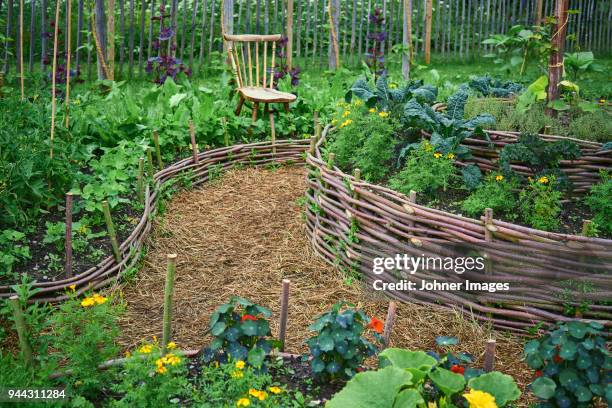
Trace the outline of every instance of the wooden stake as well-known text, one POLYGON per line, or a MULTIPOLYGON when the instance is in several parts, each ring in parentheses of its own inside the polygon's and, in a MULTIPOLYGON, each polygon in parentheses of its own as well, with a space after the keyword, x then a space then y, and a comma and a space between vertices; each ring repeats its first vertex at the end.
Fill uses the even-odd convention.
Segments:
POLYGON ((25 98, 24 87, 24 77, 23 54, 23 29, 24 19, 23 15, 24 1, 20 0, 19 28, 19 52, 20 76, 21 94, 21 98, 22 102, 25 98))
POLYGON ((283 279, 282 282, 281 308, 280 316, 279 339, 281 346, 280 350, 284 351, 285 347, 286 329, 287 325, 288 313, 288 304, 289 298, 290 280, 288 279, 283 279))
POLYGON ((65 269, 66 277, 70 278, 73 276, 72 269, 72 218, 73 198, 73 194, 70 192, 66 193, 65 210, 65 269))
POLYGON ((148 169, 148 173, 149 177, 153 177, 155 173, 152 156, 152 150, 154 150, 150 147, 149 147, 146 152, 147 156, 148 169))
POLYGON ((590 220, 583 220, 582 231, 581 235, 582 234, 584 236, 588 236, 592 225, 592 221, 590 220))
MULTIPOLYGON (((411 190, 409 194, 409 198, 408 198, 411 203, 416 203, 417 197, 417 192, 413 190, 411 190)), ((413 227, 415 226, 415 222, 411 220, 408 225, 411 227, 413 227)))
POLYGON ((167 271, 165 284, 164 297, 163 322, 162 343, 162 354, 165 354, 167 350, 167 346, 170 341, 172 312, 172 303, 174 283, 176 268, 176 262, 177 254, 167 254, 167 271))
POLYGON ((52 62, 52 103, 51 101, 52 108, 51 119, 50 142, 50 157, 52 160, 54 154, 53 147, 55 127, 56 107, 56 81, 57 63, 58 35, 59 25, 60 5, 60 1, 57 1, 56 6, 55 20, 54 33, 54 42, 52 62))
POLYGON ((27 328, 18 296, 14 295, 9 298, 9 302, 13 311, 13 314, 16 328, 18 335, 20 347, 26 366, 31 367, 33 363, 32 349, 29 343, 28 337, 27 328))
POLYGON ((316 146, 317 138, 314 136, 310 138, 310 141, 309 154, 314 156, 316 148, 316 146))
POLYGON ((67 18, 66 49, 66 86, 65 109, 65 126, 67 129, 69 125, 70 105, 70 83, 71 75, 70 76, 71 59, 71 0, 66 0, 67 14, 67 18))
POLYGON ((144 158, 140 156, 139 161, 138 171, 137 182, 137 194, 139 202, 144 203, 144 158))
POLYGON ((194 125, 192 120, 189 120, 189 129, 190 133, 191 143, 193 158, 194 163, 196 164, 199 162, 198 155, 198 148, 196 142, 195 130, 194 125))
MULTIPOLYGON (((354 174, 354 180, 357 184, 358 183, 361 181, 361 171, 359 168, 355 168, 354 171, 353 176, 354 174)), ((353 191, 353 195, 352 193, 353 198, 357 200, 359 196, 359 194, 355 191, 353 191)))
POLYGON ((492 339, 488 339, 486 345, 485 349, 484 362, 484 366, 483 368, 485 372, 489 372, 493 371, 495 363, 496 340, 492 339))
POLYGON ((489 242, 492 241, 493 235, 492 237, 492 232, 487 227, 492 224, 493 218, 493 210, 490 208, 486 208, 484 214, 484 222, 485 230, 484 228, 485 234, 485 240, 489 242))
POLYGON ((432 16, 432 4, 433 0, 426 0, 426 10, 425 45, 425 64, 428 65, 430 64, 431 44, 432 16))
POLYGON ((111 243, 112 249, 116 263, 120 263, 121 259, 120 251, 116 235, 116 233, 112 219, 109 206, 108 201, 104 200, 102 203, 102 207, 107 228, 107 232, 108 232, 111 243))
MULTIPOLYGON (((286 60, 289 71, 292 69, 293 37, 293 31, 294 9, 294 4, 293 0, 288 0, 287 7, 287 37, 286 56, 286 60)), ((302 18, 299 15, 298 18, 302 18)))
POLYGON ((383 341, 384 339, 383 348, 388 347, 393 326, 395 321, 397 305, 396 301, 390 301, 389 304, 383 332, 383 341))
MULTIPOLYGON (((222 124, 224 128, 224 142, 225 146, 229 146, 230 143, 229 138, 228 126, 228 122, 226 117, 222 117, 221 120, 222 124)), ((242 99, 243 101, 245 100, 243 99, 242 99)))
MULTIPOLYGON (((564 69, 564 53, 567 29, 567 25, 569 17, 568 10, 568 6, 569 0, 556 0, 555 15, 557 21, 553 30, 553 34, 551 38, 552 46, 552 51, 550 55, 548 68, 549 72, 548 77, 549 80, 547 92, 547 105, 552 102, 559 99, 560 93, 559 83, 561 82, 564 69)), ((557 114, 557 111, 547 106, 545 113, 554 118, 557 114)))
POLYGON ((319 119, 319 112, 317 111, 315 111, 313 115, 314 125, 314 134, 318 141, 319 137, 320 139, 321 133, 322 132, 321 125, 319 119))
POLYGON ((153 136, 154 144, 156 152, 156 156, 159 169, 163 169, 164 165, 162 159, 160 146, 159 142, 159 138, 157 130, 153 130, 153 136))
POLYGON ((335 153, 329 153, 328 157, 327 168, 331 170, 333 170, 335 157, 335 153))

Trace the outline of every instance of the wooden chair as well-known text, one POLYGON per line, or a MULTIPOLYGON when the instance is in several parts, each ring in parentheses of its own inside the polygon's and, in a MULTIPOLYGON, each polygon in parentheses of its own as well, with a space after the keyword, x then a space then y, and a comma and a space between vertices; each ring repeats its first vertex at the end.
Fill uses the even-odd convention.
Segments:
POLYGON ((276 139, 273 110, 269 105, 274 103, 283 104, 285 111, 289 112, 289 103, 296 101, 296 96, 290 93, 282 92, 274 89, 274 69, 276 49, 276 44, 281 38, 281 34, 269 35, 238 35, 224 34, 224 39, 229 43, 228 52, 232 70, 237 84, 237 90, 240 99, 235 111, 235 115, 240 115, 244 102, 248 101, 253 104, 252 121, 256 121, 260 104, 264 104, 264 113, 268 113, 271 129, 271 136, 273 147, 276 139), (271 64, 267 66, 268 56, 268 46, 271 42, 271 64), (263 55, 260 55, 260 48, 263 48, 263 55))

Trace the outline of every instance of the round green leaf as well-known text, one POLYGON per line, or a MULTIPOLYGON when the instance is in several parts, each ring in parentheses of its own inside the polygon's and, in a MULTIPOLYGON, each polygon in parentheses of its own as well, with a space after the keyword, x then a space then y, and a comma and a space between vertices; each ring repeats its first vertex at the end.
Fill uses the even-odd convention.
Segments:
POLYGON ((226 323, 222 322, 219 322, 215 323, 211 330, 211 334, 214 336, 220 336, 224 331, 226 327, 226 323))
POLYGON ((456 345, 460 342, 459 341, 457 337, 449 336, 436 336, 435 340, 438 346, 445 346, 456 345))
POLYGON ((244 334, 248 336, 256 336, 258 333, 258 323, 255 321, 250 320, 246 320, 241 324, 241 328, 244 334))
POLYGON ((584 402, 591 401, 593 397, 593 395, 591 391, 587 387, 583 386, 578 386, 575 391, 574 394, 579 402, 584 402))
POLYGON ((425 403, 424 399, 418 391, 412 388, 408 388, 400 392, 397 396, 394 403, 393 408, 417 408, 421 404, 425 403))
POLYGON ((567 368, 563 370, 562 370, 559 375, 559 380, 561 384, 562 385, 566 388, 571 388, 571 387, 576 385, 579 380, 576 370, 575 370, 571 368, 567 368))
POLYGON ((566 324, 567 328, 568 327, 570 334, 574 337, 578 339, 583 339, 587 332, 588 326, 587 324, 579 321, 571 321, 566 324))
POLYGON ((311 362, 311 367, 313 372, 315 373, 319 373, 323 371, 325 369, 326 365, 320 358, 314 358, 311 362))
POLYGON ((496 371, 484 374, 469 380, 468 385, 470 388, 486 392, 494 396, 498 406, 503 407, 509 402, 514 401, 520 397, 521 393, 514 380, 511 376, 496 371))
POLYGON ((248 356, 248 362, 253 366, 257 368, 262 366, 264 360, 266 355, 265 351, 261 348, 259 347, 255 347, 249 351, 248 356))
POLYGON ((557 386, 555 382, 551 379, 547 377, 539 377, 532 383, 531 388, 534 394, 538 397, 545 400, 549 399, 554 396, 555 391, 557 386))
POLYGON ((575 342, 569 340, 564 343, 563 343, 559 352, 559 356, 565 360, 573 360, 575 357, 577 350, 577 346, 575 342))
POLYGON ((322 334, 318 337, 319 345, 320 349, 325 352, 333 350, 334 346, 334 341, 332 337, 328 334, 322 334))
POLYGON ((526 355, 531 355, 529 354, 537 353, 540 345, 540 342, 537 340, 531 340, 525 344, 524 351, 526 355))
POLYGON ((438 367, 435 371, 427 373, 429 377, 432 381, 445 395, 449 396, 457 393, 465 389, 465 380, 463 375, 457 374, 445 369, 438 367))

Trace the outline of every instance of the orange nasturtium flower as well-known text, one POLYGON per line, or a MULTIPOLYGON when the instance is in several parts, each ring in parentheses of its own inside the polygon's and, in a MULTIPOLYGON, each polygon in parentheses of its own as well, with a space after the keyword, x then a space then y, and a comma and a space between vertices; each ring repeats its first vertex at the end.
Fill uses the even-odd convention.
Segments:
POLYGON ((375 317, 372 317, 368 325, 368 329, 369 328, 380 334, 383 332, 383 322, 375 317))
POLYGON ((257 321, 257 318, 255 316, 248 314, 246 314, 241 317, 241 322, 243 322, 247 320, 257 321))

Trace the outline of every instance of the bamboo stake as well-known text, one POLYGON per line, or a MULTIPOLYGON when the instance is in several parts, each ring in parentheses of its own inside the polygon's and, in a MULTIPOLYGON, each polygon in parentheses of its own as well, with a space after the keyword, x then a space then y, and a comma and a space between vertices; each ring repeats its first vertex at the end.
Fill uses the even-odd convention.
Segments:
POLYGON ((159 138, 157 130, 153 130, 153 139, 156 152, 156 156, 159 169, 163 169, 164 165, 162 159, 160 146, 159 142, 159 138))
POLYGON ((162 341, 162 345, 161 350, 163 355, 166 355, 167 347, 170 341, 171 331, 172 307, 172 303, 176 265, 177 254, 167 254, 167 269, 164 294, 163 324, 162 341))
MULTIPOLYGON (((106 53, 108 68, 108 72, 110 76, 108 79, 114 80, 115 62, 115 22, 114 18, 115 4, 115 0, 108 0, 107 32, 107 44, 106 53)), ((133 48, 132 46, 130 52, 133 52, 133 48)))
POLYGON ((57 61, 58 38, 59 24, 60 7, 60 3, 58 0, 56 3, 55 21, 54 32, 54 43, 52 63, 52 111, 50 137, 50 158, 53 159, 54 152, 53 147, 55 129, 56 103, 56 83, 57 61))
POLYGON ((24 19, 23 17, 24 1, 20 0, 19 17, 19 65, 20 75, 21 97, 22 102, 25 98, 24 86, 25 82, 24 75, 23 52, 23 31, 24 19))
POLYGON ((386 318, 384 325, 383 336, 383 348, 389 347, 390 342, 390 338, 392 331, 393 326, 395 322, 397 306, 397 303, 394 301, 390 301, 388 308, 386 318))
POLYGON ((189 120, 189 129, 191 141, 192 155, 193 153, 193 160, 195 164, 198 164, 198 147, 196 143, 196 138, 194 125, 192 120, 189 120))
POLYGON ((144 157, 140 157, 139 160, 138 170, 137 183, 137 195, 139 202, 144 202, 144 157))
POLYGON ((433 0, 426 0, 426 16, 425 39, 425 64, 428 65, 430 64, 431 48, 431 41, 432 19, 432 4, 433 0))
POLYGON ((280 351, 284 351, 285 347, 286 332, 288 316, 288 307, 290 284, 290 279, 283 279, 282 282, 281 308, 280 314, 279 335, 280 347, 280 351))
POLYGON ((13 315, 18 336, 21 352, 23 356, 26 367, 32 367, 33 363, 32 350, 28 338, 27 326, 23 315, 23 311, 20 304, 19 297, 15 295, 9 298, 9 302, 13 311, 13 315))
POLYGON ((69 278, 73 276, 72 267, 72 223, 73 219, 72 215, 73 203, 73 194, 70 192, 66 193, 65 202, 65 267, 66 277, 69 278))
POLYGON ((109 71, 109 67, 107 65, 106 60, 100 39, 97 32, 98 28, 96 23, 95 12, 91 12, 91 22, 92 28, 91 32, 93 37, 99 64, 102 70, 104 77, 108 79, 112 77, 109 71))
POLYGON ((67 23, 68 29, 66 35, 66 42, 67 46, 66 51, 66 88, 65 107, 65 111, 66 116, 65 121, 65 127, 68 128, 69 127, 70 105, 70 82, 71 74, 70 70, 71 64, 71 19, 72 4, 71 0, 67 0, 67 23))
POLYGON ((110 211, 110 207, 109 206, 108 201, 104 200, 102 203, 102 207, 107 228, 107 232, 108 232, 115 260, 118 264, 121 260, 121 256, 116 234, 110 211))
POLYGON ((293 52, 293 24, 294 16, 293 9, 294 5, 293 0, 288 0, 287 7, 287 31, 286 62, 289 70, 291 70, 293 62, 292 56, 293 52))
POLYGON ((484 362, 484 366, 483 368, 485 372, 489 372, 493 371, 495 363, 496 340, 492 339, 488 339, 485 348, 484 362))

